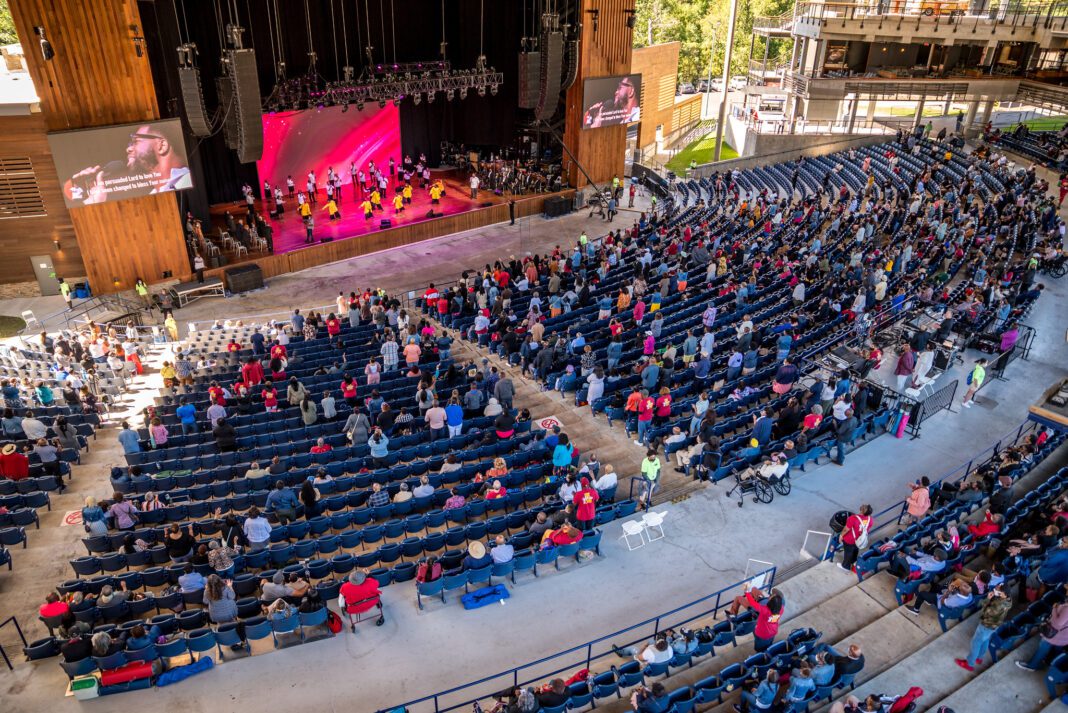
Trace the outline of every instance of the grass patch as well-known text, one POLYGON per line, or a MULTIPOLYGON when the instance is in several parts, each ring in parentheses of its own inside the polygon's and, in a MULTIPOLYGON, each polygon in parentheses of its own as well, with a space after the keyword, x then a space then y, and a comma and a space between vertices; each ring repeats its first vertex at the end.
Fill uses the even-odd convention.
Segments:
MULTIPOLYGON (((1033 131, 1053 131, 1060 130, 1068 121, 1068 116, 1061 116, 1057 117, 1044 117, 1021 122, 1033 131)), ((1008 127, 1002 128, 1003 132, 1010 132, 1020 124, 1014 124, 1008 127)))
MULTIPOLYGON (((877 115, 886 116, 915 116, 915 108, 891 106, 885 114, 882 109, 877 110, 877 115)), ((922 113, 922 117, 939 117, 943 116, 942 107, 925 106, 922 113)), ((957 112, 951 111, 948 116, 955 116, 957 112)))
MULTIPOLYGON (((680 175, 684 175, 691 161, 695 160, 698 165, 711 162, 714 158, 715 140, 715 132, 711 132, 705 136, 693 142, 680 151, 666 163, 666 167, 680 175)), ((721 145, 721 160, 728 160, 738 158, 738 153, 724 140, 721 145)))
POLYGON ((0 338, 5 338, 15 336, 26 327, 26 323, 22 318, 4 315, 0 315, 0 338))

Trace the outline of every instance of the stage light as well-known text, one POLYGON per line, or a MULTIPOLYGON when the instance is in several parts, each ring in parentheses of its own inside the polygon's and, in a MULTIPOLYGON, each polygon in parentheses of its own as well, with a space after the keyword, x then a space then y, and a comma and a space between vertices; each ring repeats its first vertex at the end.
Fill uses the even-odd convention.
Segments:
POLYGON ((361 100, 356 103, 356 110, 362 112, 364 108, 364 104, 361 100))
POLYGON ((455 99, 455 89, 448 89, 445 94, 446 100, 451 101, 455 99))
POLYGON ((415 93, 413 96, 413 101, 415 105, 419 105, 422 101, 422 97, 420 93, 415 93))
POLYGON ((429 92, 427 95, 427 103, 429 104, 434 102, 435 98, 435 92, 429 92))
POLYGON ((347 102, 343 102, 341 106, 342 106, 342 113, 346 113, 348 111, 349 105, 347 102))
POLYGON ((378 104, 380 109, 385 108, 386 104, 386 100, 384 99, 379 99, 378 104))
POLYGON ((491 84, 489 88, 490 90, 490 94, 494 96, 496 96, 498 92, 498 85, 496 84, 491 84))
POLYGON ((484 85, 480 85, 477 90, 479 97, 485 97, 486 95, 486 88, 484 85))
POLYGON ((466 99, 468 91, 468 87, 462 87, 460 90, 460 95, 459 95, 461 100, 466 99))

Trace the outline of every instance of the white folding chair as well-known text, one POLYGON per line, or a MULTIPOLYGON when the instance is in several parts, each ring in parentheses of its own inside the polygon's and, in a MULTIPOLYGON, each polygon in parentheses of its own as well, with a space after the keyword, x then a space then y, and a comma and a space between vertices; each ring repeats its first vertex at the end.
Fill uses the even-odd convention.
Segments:
POLYGON ((663 511, 658 512, 648 512, 644 514, 641 522, 648 536, 648 541, 650 542, 661 539, 665 536, 662 526, 662 524, 667 514, 663 511), (652 533, 654 527, 660 531, 659 537, 654 537, 652 533))
POLYGON ((21 312, 21 316, 25 323, 27 329, 34 325, 39 328, 41 324, 34 314, 32 310, 25 310, 21 312))
POLYGON ((630 520, 622 523, 623 534, 621 538, 625 539, 628 549, 632 551, 646 544, 643 534, 645 527, 643 520, 630 520), (638 546, 632 545, 631 538, 636 536, 639 540, 638 546))

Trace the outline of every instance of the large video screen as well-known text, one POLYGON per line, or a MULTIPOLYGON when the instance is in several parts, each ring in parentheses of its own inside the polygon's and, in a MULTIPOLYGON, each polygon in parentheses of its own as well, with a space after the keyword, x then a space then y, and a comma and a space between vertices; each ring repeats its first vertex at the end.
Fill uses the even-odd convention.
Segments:
POLYGON ((67 206, 71 208, 144 196, 157 193, 193 188, 180 118, 136 124, 120 125, 49 134, 48 139, 67 206))
POLYGON ((263 115, 264 146, 261 160, 256 164, 261 184, 266 181, 285 190, 287 177, 292 177, 297 190, 305 190, 309 172, 314 171, 317 185, 321 190, 330 169, 339 174, 343 185, 351 184, 350 164, 367 174, 370 160, 385 171, 391 156, 399 167, 402 159, 400 133, 399 108, 390 103, 383 108, 367 106, 360 112, 351 104, 346 112, 339 107, 293 112, 281 112, 263 115))
POLYGON ((583 90, 583 128, 588 129, 632 123, 640 120, 641 74, 631 74, 622 76, 585 79, 583 90))

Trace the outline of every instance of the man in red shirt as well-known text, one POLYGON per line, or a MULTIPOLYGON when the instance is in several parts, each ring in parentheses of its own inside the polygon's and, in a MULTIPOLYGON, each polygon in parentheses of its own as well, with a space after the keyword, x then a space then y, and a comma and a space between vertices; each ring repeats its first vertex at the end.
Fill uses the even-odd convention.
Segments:
POLYGON ((385 623, 378 583, 374 578, 368 577, 366 571, 356 570, 349 575, 348 579, 341 587, 339 593, 339 605, 349 618, 352 631, 354 631, 356 621, 353 617, 377 607, 379 611, 379 616, 375 623, 377 627, 385 623))
POLYGON ((52 592, 46 596, 46 603, 39 608, 39 613, 42 618, 61 617, 70 611, 68 604, 60 599, 56 593, 52 592))
POLYGON ((255 356, 249 358, 248 362, 242 366, 241 373, 243 381, 251 387, 263 382, 264 380, 264 371, 261 362, 255 356))
POLYGON ((642 397, 638 404, 638 438, 635 442, 636 445, 646 445, 648 432, 651 427, 655 409, 655 400, 649 396, 647 392, 643 390, 642 397))
POLYGON ((872 523, 872 506, 865 504, 860 507, 859 513, 850 515, 847 520, 840 538, 843 548, 843 561, 837 566, 848 571, 852 569, 856 561, 860 548, 867 546, 868 536, 872 523))
POLYGON ((312 446, 309 453, 316 454, 329 453, 333 447, 326 443, 324 438, 321 437, 317 439, 316 445, 312 446))
POLYGON ((232 338, 227 347, 227 351, 230 353, 234 353, 239 352, 242 348, 240 344, 236 340, 232 338))
POLYGON ((599 492, 590 486, 588 478, 582 477, 581 482, 581 488, 573 496, 573 503, 575 507, 575 518, 578 523, 579 529, 584 531, 592 529, 596 518, 596 505, 599 498, 599 492))

